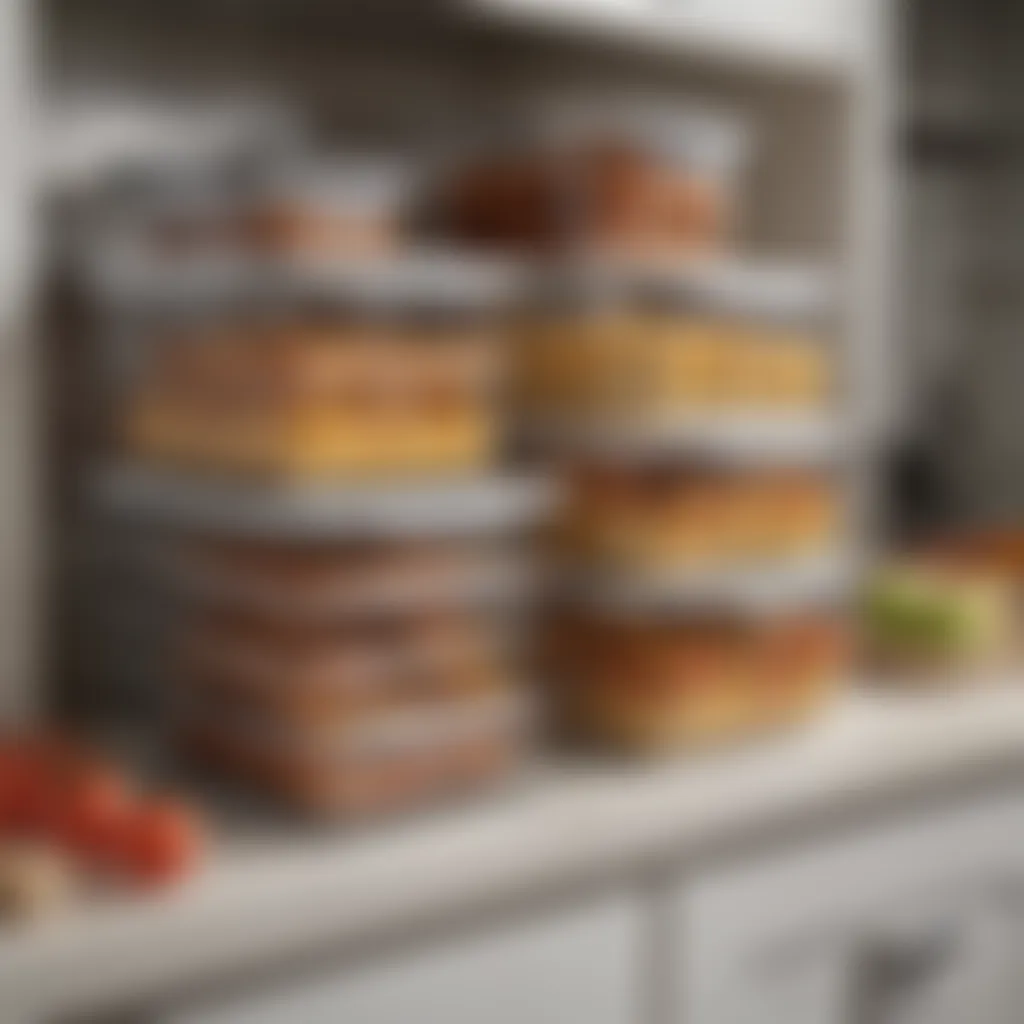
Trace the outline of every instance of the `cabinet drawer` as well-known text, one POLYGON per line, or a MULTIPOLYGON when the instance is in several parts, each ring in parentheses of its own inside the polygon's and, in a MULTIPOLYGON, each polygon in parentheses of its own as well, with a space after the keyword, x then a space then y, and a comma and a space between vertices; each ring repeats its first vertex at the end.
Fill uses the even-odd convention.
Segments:
POLYGON ((919 990, 942 990, 942 973, 951 978, 982 973, 1001 958, 1020 952, 1007 947, 1024 939, 1012 916, 1024 910, 1021 887, 1024 876, 1024 801, 992 798, 941 813, 923 814, 883 826, 869 827, 709 872, 678 889, 673 898, 672 997, 678 1024, 846 1024, 866 968, 880 949, 914 963, 937 935, 957 947, 933 978, 920 977, 919 990), (1003 933, 1002 948, 985 952, 981 966, 965 964, 982 945, 973 939, 979 914, 986 932, 1003 933), (1010 914, 995 927, 994 909, 1010 914))
POLYGON ((640 905, 623 896, 541 919, 519 923, 411 954, 407 959, 300 981, 231 1002, 170 1017, 165 1024, 409 1024, 418 1021, 451 1024, 639 1024, 642 938, 640 905))

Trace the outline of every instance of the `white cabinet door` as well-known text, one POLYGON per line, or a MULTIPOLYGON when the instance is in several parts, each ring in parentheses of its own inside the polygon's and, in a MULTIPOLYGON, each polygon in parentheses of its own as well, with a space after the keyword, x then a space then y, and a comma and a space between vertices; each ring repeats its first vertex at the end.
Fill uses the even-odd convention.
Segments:
POLYGON ((924 926, 915 934, 875 938, 874 950, 867 944, 855 960, 850 980, 851 1014, 855 1024, 984 1024, 1017 1024, 1021 1018, 1021 998, 1024 994, 1019 977, 1024 961, 1020 955, 1024 934, 1021 928, 1020 909, 1014 902, 1001 902, 997 892, 981 893, 966 894, 960 906, 951 908, 945 917, 924 926))
POLYGON ((992 799, 946 813, 937 813, 808 845, 743 864, 710 871, 689 885, 681 883, 674 901, 675 942, 672 953, 672 1005, 675 1024, 1006 1024, 1014 1018, 1023 937, 1017 892, 1024 873, 1024 801, 992 799))
POLYGON ((272 991, 253 991, 237 1001, 168 1018, 168 1024, 443 1024, 642 1024, 641 983, 645 978, 641 960, 645 945, 641 937, 643 922, 640 903, 611 897, 604 903, 470 937, 445 947, 426 949, 396 962, 293 983, 272 991))

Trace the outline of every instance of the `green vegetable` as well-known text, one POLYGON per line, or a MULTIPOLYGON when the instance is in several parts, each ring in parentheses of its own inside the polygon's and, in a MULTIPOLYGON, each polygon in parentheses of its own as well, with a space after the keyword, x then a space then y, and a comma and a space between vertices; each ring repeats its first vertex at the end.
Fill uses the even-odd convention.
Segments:
POLYGON ((869 636, 878 649, 889 651, 945 656, 977 655, 997 650, 1008 635, 1011 618, 1008 597, 1000 587, 987 581, 957 577, 932 570, 915 567, 902 567, 882 572, 869 587, 865 602, 865 621, 869 636))

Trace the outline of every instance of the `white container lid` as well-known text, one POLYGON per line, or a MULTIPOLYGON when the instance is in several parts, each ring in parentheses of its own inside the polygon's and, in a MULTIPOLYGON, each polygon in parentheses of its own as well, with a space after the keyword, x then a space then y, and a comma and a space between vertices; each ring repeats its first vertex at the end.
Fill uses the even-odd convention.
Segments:
POLYGON ((747 125, 731 112, 698 105, 683 107, 651 95, 625 95, 617 91, 609 94, 572 97, 550 102, 538 117, 539 135, 552 147, 571 146, 596 139, 621 139, 669 160, 679 162, 716 177, 731 177, 744 162, 750 150, 750 133, 747 125))
POLYGON ((711 613, 764 614, 836 603, 849 595, 854 585, 855 571, 850 559, 838 551, 780 562, 731 568, 666 572, 643 572, 629 573, 610 570, 584 570, 569 574, 564 591, 568 600, 602 613, 626 616, 683 613, 711 613))
POLYGON ((416 176, 410 163, 367 154, 335 158, 311 157, 307 159, 288 159, 269 164, 266 168, 255 168, 241 196, 241 206, 270 202, 309 204, 329 213, 365 212, 378 213, 398 212, 406 203, 415 186, 416 176))
POLYGON ((323 297, 371 312, 421 308, 485 313, 505 307, 519 298, 526 284, 525 267, 514 261, 484 258, 448 249, 421 249, 379 258, 290 255, 257 255, 223 251, 183 257, 151 253, 129 242, 100 246, 83 270, 96 298, 109 309, 216 304, 222 301, 267 303, 276 299, 284 304, 305 298, 323 297))
POLYGON ((374 580, 363 580, 358 585, 345 581, 308 587, 284 583, 274 586, 231 570, 205 567, 196 559, 164 559, 161 565, 179 591, 212 604, 251 609, 289 620, 308 620, 393 612, 443 604, 486 606, 517 601, 531 592, 541 576, 536 567, 524 563, 523 556, 509 553, 502 557, 480 558, 476 564, 468 564, 443 573, 441 579, 432 579, 430 573, 392 571, 374 580))
POLYGON ((826 413, 776 412, 756 412, 686 413, 642 418, 634 415, 617 422, 606 416, 588 419, 578 416, 532 416, 522 429, 524 439, 541 450, 575 456, 628 460, 698 459, 730 465, 801 464, 819 465, 842 457, 849 448, 849 439, 834 416, 826 413))
POLYGON ((130 463, 114 464, 100 469, 93 480, 93 495, 100 504, 120 514, 172 527, 221 531, 227 534, 302 539, 419 537, 501 533, 526 526, 544 517, 558 503, 559 489, 553 480, 537 476, 486 475, 374 484, 279 486, 223 480, 130 463))

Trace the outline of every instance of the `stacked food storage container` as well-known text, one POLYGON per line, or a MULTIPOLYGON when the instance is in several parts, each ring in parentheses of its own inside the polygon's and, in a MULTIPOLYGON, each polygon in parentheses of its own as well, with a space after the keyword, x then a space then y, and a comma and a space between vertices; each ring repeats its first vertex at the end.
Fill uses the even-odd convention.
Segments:
POLYGON ((605 103, 499 147, 461 154, 414 187, 410 174, 363 160, 227 170, 197 187, 195 179, 104 223, 122 226, 92 275, 115 336, 114 464, 99 481, 105 506, 170 529, 157 570, 181 597, 167 666, 177 735, 190 758, 305 808, 345 814, 400 807, 497 777, 517 758, 527 721, 521 614, 530 574, 516 537, 553 507, 551 486, 508 472, 507 456, 535 457, 560 480, 563 499, 536 549, 557 567, 541 643, 547 700, 573 732, 617 746, 661 750, 725 740, 798 721, 820 705, 846 668, 842 614, 850 527, 836 413, 840 384, 826 277, 805 268, 739 260, 731 256, 745 138, 732 122, 706 113, 655 117, 605 103), (447 255, 417 249, 409 223, 445 237, 447 255))
POLYGON ((98 291, 120 328, 114 359, 118 389, 113 434, 117 457, 99 481, 106 506, 172 528, 159 569, 184 598, 169 658, 175 733, 188 757, 298 807, 333 816, 384 811, 467 789, 503 775, 518 758, 529 717, 519 660, 518 618, 509 607, 530 581, 510 536, 543 508, 544 487, 503 472, 506 346, 499 335, 511 280, 503 268, 456 259, 418 259, 403 236, 399 176, 349 165, 242 176, 211 199, 146 208, 100 268, 98 291))
POLYGON ((558 461, 570 493, 551 541, 566 584, 548 643, 548 667, 565 720, 576 731, 621 747, 663 749, 726 739, 801 719, 819 704, 843 672, 846 646, 837 610, 842 598, 845 518, 842 479, 831 462, 839 439, 833 427, 839 380, 827 333, 829 294, 823 276, 803 268, 738 262, 726 254, 737 215, 738 173, 745 144, 736 126, 706 113, 658 119, 609 106, 572 118, 531 148, 484 157, 466 171, 452 190, 456 220, 471 240, 543 253, 553 267, 521 320, 517 381, 523 432, 532 444, 558 461))

